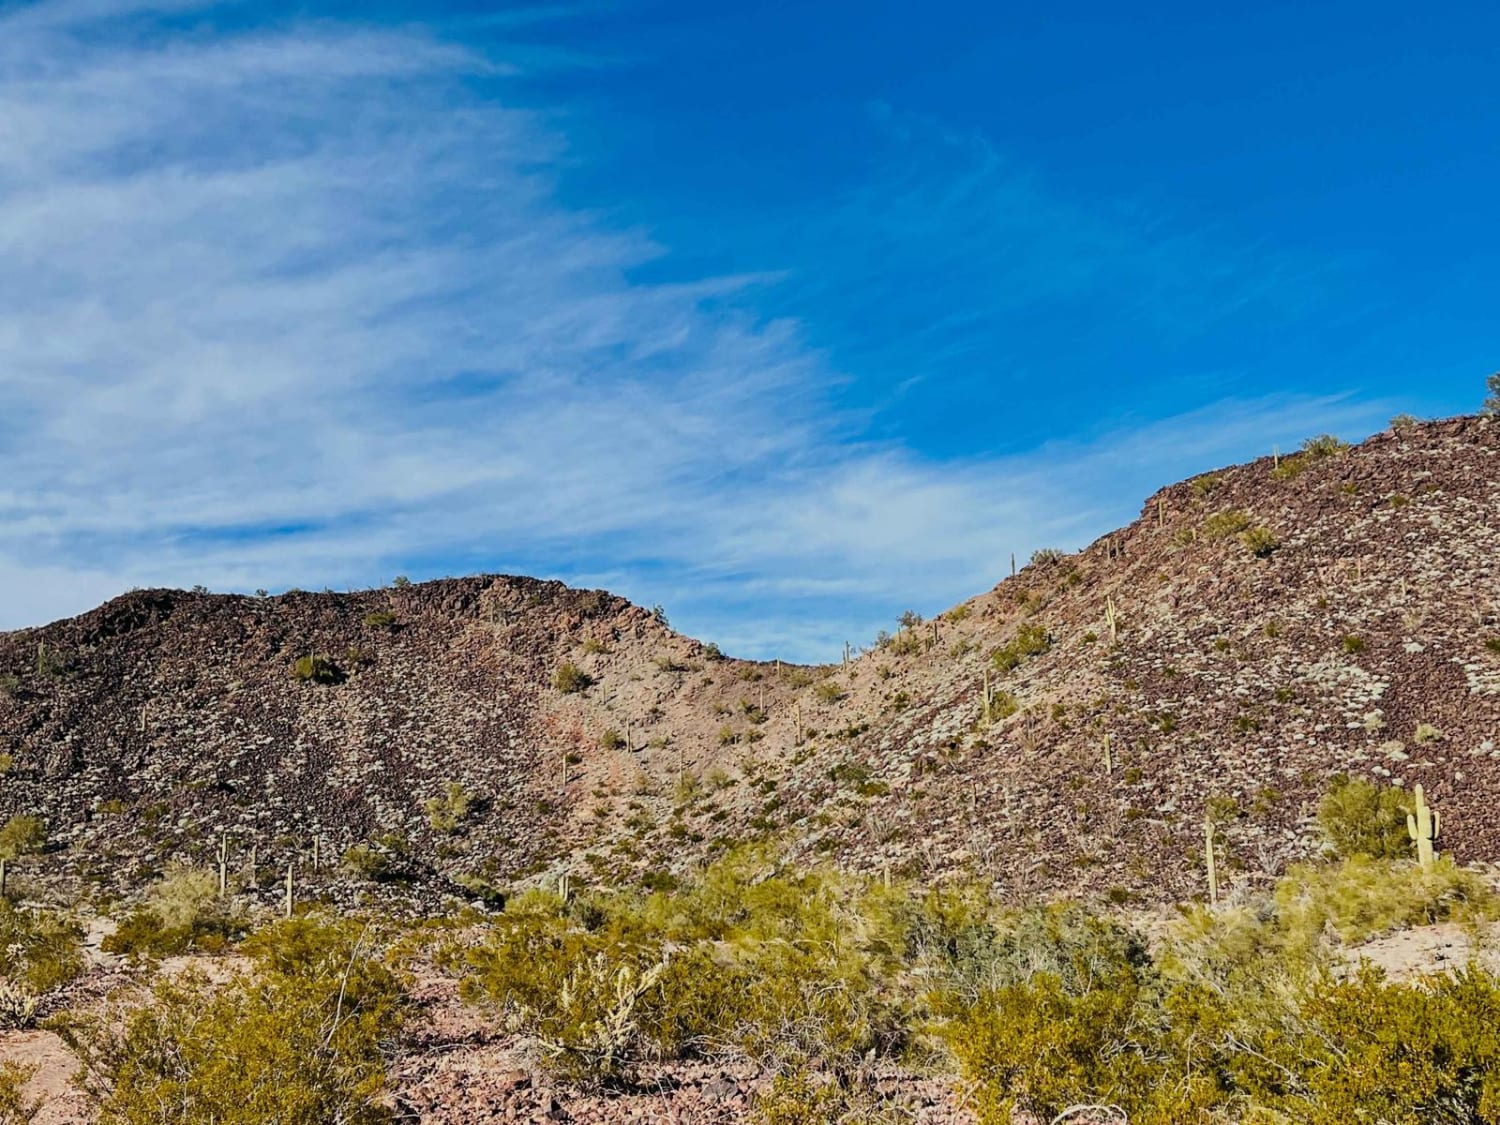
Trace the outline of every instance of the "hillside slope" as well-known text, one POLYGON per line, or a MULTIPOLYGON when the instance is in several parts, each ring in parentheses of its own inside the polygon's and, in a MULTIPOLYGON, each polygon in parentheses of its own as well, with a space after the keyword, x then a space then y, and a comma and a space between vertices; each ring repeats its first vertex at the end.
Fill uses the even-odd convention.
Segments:
POLYGON ((480 577, 351 594, 291 594, 269 598, 137 591, 72 621, 0 636, 1 814, 37 812, 49 822, 55 849, 32 868, 122 891, 145 880, 176 853, 207 860, 226 831, 240 865, 254 846, 266 886, 295 857, 308 893, 397 895, 458 890, 453 878, 504 885, 566 867, 586 879, 683 865, 732 842, 775 837, 794 851, 880 871, 982 874, 1016 896, 1085 890, 1154 901, 1200 892, 1204 815, 1212 815, 1227 881, 1264 878, 1309 849, 1308 816, 1329 775, 1342 770, 1425 788, 1444 814, 1444 846, 1466 860, 1500 855, 1500 424, 1467 417, 1386 432, 1353 449, 1326 448, 1195 477, 1150 497, 1138 521, 1075 555, 1040 560, 937 621, 908 627, 841 666, 817 669, 726 660, 616 597, 528 579, 480 577), (473 799, 455 829, 425 809, 452 782, 473 799), (298 658, 327 655, 340 683, 296 680, 298 658), (585 674, 581 691, 558 691, 555 675, 568 662, 585 674), (370 849, 349 873, 330 862, 356 846, 370 849))

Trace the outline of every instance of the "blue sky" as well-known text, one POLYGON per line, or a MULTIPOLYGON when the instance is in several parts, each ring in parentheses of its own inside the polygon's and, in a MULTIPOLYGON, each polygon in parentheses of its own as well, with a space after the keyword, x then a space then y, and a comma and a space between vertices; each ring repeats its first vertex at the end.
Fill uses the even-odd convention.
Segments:
POLYGON ((1132 517, 1158 485, 1327 430, 1358 439, 1399 411, 1433 416, 1474 410, 1500 350, 1493 263, 1499 257, 1500 107, 1492 79, 1500 10, 1489 4, 1158 5, 901 3, 211 4, 188 0, 0 2, 0 628, 77 613, 131 586, 205 584, 216 590, 352 587, 484 570, 548 575, 665 605, 674 624, 738 654, 826 660, 912 609, 931 614, 989 586, 1037 546, 1076 547, 1132 517))

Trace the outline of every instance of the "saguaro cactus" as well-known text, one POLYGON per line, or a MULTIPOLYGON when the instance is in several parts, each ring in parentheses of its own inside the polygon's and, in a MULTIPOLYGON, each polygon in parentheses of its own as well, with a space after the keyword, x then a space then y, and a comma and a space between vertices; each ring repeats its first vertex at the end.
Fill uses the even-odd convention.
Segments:
POLYGON ((1216 867, 1215 842, 1215 827, 1211 817, 1206 817, 1204 822, 1206 871, 1209 890, 1210 904, 1216 904, 1218 899, 1218 887, 1216 867))
POLYGON ((1435 853, 1433 844, 1440 832, 1440 814, 1425 803, 1422 784, 1417 784, 1414 788, 1415 812, 1407 815, 1407 823, 1409 836, 1416 844, 1420 866, 1424 869, 1430 869, 1433 865, 1435 853))

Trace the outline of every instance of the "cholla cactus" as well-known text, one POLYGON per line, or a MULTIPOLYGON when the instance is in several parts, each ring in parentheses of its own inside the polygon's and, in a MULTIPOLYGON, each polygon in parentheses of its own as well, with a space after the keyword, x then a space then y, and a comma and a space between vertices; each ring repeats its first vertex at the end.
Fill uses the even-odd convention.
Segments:
POLYGON ((30 1027, 35 1021, 39 1003, 37 996, 22 986, 0 978, 0 1030, 21 1030, 30 1027))
POLYGON ((1425 803, 1422 785, 1418 784, 1414 788, 1415 812, 1407 815, 1407 823, 1409 836, 1416 844, 1420 866, 1425 870, 1433 866, 1435 853, 1433 845, 1440 832, 1440 814, 1425 803))
POLYGON ((613 967, 608 957, 601 954, 575 965, 561 985, 554 1013, 522 1012, 523 1021, 538 1023, 538 1037, 549 1054, 566 1058, 586 1075, 602 1077, 618 1073, 629 1060, 641 1031, 635 1015, 638 1002, 659 981, 668 964, 665 960, 641 972, 628 965, 613 967))

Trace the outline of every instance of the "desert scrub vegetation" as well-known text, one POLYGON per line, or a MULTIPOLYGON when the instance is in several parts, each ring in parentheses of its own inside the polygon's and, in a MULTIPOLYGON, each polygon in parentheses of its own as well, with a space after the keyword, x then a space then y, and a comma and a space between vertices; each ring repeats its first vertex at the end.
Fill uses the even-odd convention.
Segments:
POLYGON ((47 836, 45 821, 35 816, 20 814, 10 817, 0 829, 0 860, 12 860, 25 856, 40 853, 45 848, 47 836))
POLYGON ((361 922, 304 917, 280 923, 250 937, 241 946, 254 968, 217 985, 195 972, 158 979, 143 1002, 120 1002, 101 1012, 65 1017, 59 1029, 81 1061, 80 1085, 98 1107, 101 1125, 164 1125, 168 1122, 213 1122, 217 1125, 253 1125, 273 1121, 289 1125, 375 1125, 395 1119, 382 1098, 385 1086, 384 1048, 400 1027, 406 1004, 403 975, 382 954, 383 943, 361 922))
POLYGON ((991 654, 991 660, 996 669, 1002 672, 1013 671, 1027 659, 1045 653, 1051 646, 1051 638, 1046 628, 1038 624, 1030 623, 1019 626, 1015 636, 1006 644, 995 649, 991 654))
POLYGON ((1411 842, 1407 833, 1406 817, 1414 808, 1411 795, 1402 788, 1376 785, 1366 780, 1337 774, 1330 782, 1317 807, 1316 821, 1326 852, 1333 857, 1343 859, 1359 856, 1381 859, 1401 859, 1411 856, 1411 842))
POLYGON ((818 681, 814 689, 815 695, 820 702, 827 704, 835 703, 843 699, 846 693, 843 687, 835 680, 830 678, 818 681))
POLYGON ((451 963, 462 970, 464 996, 489 1006, 507 1027, 538 1038, 556 1070, 577 1081, 618 1081, 645 1059, 704 1057, 749 1059, 775 1074, 794 1074, 816 1063, 827 1072, 848 1077, 864 1069, 867 1058, 891 1058, 909 1034, 891 983, 899 942, 870 916, 860 887, 826 872, 792 872, 762 847, 735 848, 694 881, 672 892, 585 893, 566 903, 548 892, 532 891, 513 900, 481 945, 450 952, 451 963))
POLYGON ((425 801, 423 806, 429 826, 434 832, 451 835, 458 832, 469 819, 476 805, 473 797, 459 782, 449 781, 444 786, 442 793, 425 801))
POLYGON ((1261 526, 1255 526, 1242 531, 1238 537, 1240 542, 1251 555, 1257 558, 1267 558, 1280 548, 1280 538, 1268 528, 1261 526))
POLYGON ((25 1086, 35 1069, 7 1061, 0 1063, 0 1125, 28 1125, 36 1119, 42 1107, 40 1101, 29 1098, 24 1092, 25 1086))
POLYGON ((477 940, 454 940, 440 960, 461 977, 461 992, 509 1030, 538 1040, 558 1073, 576 1082, 622 1082, 644 1062, 674 1058, 745 1061, 772 1077, 754 1105, 761 1123, 883 1119, 888 1112, 870 1075, 892 1064, 957 1072, 985 1124, 1051 1121, 1071 1105, 1118 1105, 1133 1125, 1244 1121, 1292 1123, 1495 1121, 1500 1102, 1500 983, 1480 972, 1400 983, 1352 960, 1355 944, 1402 926, 1439 921, 1477 922, 1497 916, 1495 896, 1480 877, 1442 858, 1425 871, 1412 861, 1404 792, 1340 777, 1317 814, 1329 858, 1295 866, 1268 892, 1239 891, 1221 906, 1186 906, 1149 941, 1121 918, 1074 903, 1017 908, 1000 903, 988 886, 956 883, 929 890, 790 866, 765 847, 737 847, 697 875, 637 889, 583 890, 567 901, 545 890, 520 894, 477 940))
POLYGON ((216 872, 184 863, 173 863, 160 880, 148 889, 142 901, 120 920, 115 931, 102 942, 104 951, 143 961, 192 951, 218 953, 248 931, 248 921, 234 909, 233 904, 220 896, 216 872))
POLYGON ((1314 463, 1341 455, 1350 447, 1332 434, 1323 434, 1307 439, 1302 443, 1301 452, 1281 459, 1273 469, 1272 476, 1278 480, 1291 480, 1296 478, 1314 463))
POLYGON ((335 685, 343 682, 345 676, 331 658, 325 655, 306 655, 301 657, 294 663, 291 674, 293 679, 302 682, 309 682, 324 685, 335 685))
POLYGON ((574 694, 582 692, 592 685, 593 679, 573 662, 564 662, 557 667, 554 676, 553 685, 560 694, 574 694))
POLYGON ((1253 526, 1253 520, 1248 513, 1239 509, 1230 509, 1215 513, 1204 520, 1201 530, 1202 537, 1212 540, 1227 539, 1245 532, 1253 526))
POLYGON ((0 898, 0 978, 35 995, 42 995, 77 978, 83 972, 82 929, 71 917, 56 911, 18 906, 0 898))

